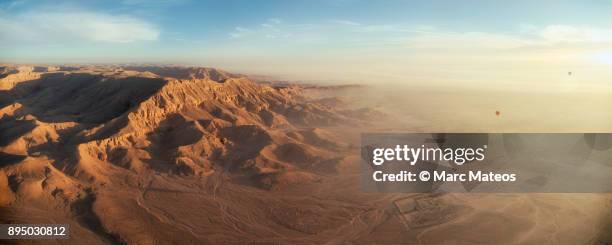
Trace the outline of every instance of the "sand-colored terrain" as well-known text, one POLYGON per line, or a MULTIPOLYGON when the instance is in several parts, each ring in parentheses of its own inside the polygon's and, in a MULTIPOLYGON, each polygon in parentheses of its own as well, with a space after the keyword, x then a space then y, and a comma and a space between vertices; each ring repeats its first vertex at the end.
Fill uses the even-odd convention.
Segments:
POLYGON ((66 223, 71 225, 71 239, 44 242, 63 244, 275 244, 409 244, 413 243, 432 244, 543 244, 604 244, 612 242, 612 196, 600 194, 385 194, 361 192, 359 167, 359 133, 379 128, 384 113, 364 106, 360 108, 334 96, 311 96, 315 94, 329 94, 343 87, 316 87, 291 84, 254 82, 248 77, 210 68, 145 66, 81 66, 65 67, 3 66, 0 70, 0 223, 66 223))

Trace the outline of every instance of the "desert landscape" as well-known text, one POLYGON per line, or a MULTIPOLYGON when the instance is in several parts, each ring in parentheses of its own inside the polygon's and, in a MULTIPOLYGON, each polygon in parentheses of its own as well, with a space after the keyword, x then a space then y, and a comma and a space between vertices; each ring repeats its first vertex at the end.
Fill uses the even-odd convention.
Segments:
POLYGON ((197 0, 102 0, 74 1, 1 0, 0 5, 0 244, 513 244, 612 244, 612 137, 612 1, 536 1, 303 0, 227 1, 197 0), (424 180, 420 183, 388 179, 407 176, 409 171, 441 169, 443 179, 456 179, 472 170, 490 177, 467 181, 424 180), (450 158, 423 159, 418 167, 398 156, 387 159, 387 152, 399 154, 401 145, 414 149, 451 150, 450 158), (56 227, 69 225, 69 239, 60 239, 8 234, 34 226, 56 227), (469 160, 470 150, 484 149, 486 159, 469 160), (495 176, 518 176, 519 181, 498 181, 495 176), (388 184, 370 177, 380 170, 388 184), (374 154, 385 159, 379 165, 371 160, 374 154))
MULTIPOLYGON (((508 130, 510 126, 493 121, 469 126, 455 124, 454 129, 430 119, 415 120, 414 113, 397 114, 391 109, 366 101, 367 95, 355 96, 362 86, 338 86, 272 81, 213 68, 151 65, 90 65, 56 66, 4 65, 0 69, 0 223, 55 223, 70 224, 70 240, 13 241, 17 244, 369 244, 544 244, 608 244, 612 242, 612 196, 605 194, 444 194, 368 193, 362 191, 360 180, 360 134, 364 132, 451 130, 508 130)), ((550 126, 543 120, 542 129, 550 126)))

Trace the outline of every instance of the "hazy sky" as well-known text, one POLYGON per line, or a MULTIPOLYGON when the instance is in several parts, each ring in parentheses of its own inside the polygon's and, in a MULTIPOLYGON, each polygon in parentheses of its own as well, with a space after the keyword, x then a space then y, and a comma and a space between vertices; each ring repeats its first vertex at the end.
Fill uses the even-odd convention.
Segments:
POLYGON ((450 86, 486 86, 499 89, 550 88, 565 90, 588 89, 608 89, 612 65, 612 1, 403 1, 384 0, 380 1, 337 0, 317 1, 310 0, 272 1, 206 1, 184 0, 62 1, 0 0, 0 62, 26 63, 135 62, 177 63, 220 67, 233 71, 280 76, 291 79, 362 82, 385 82, 422 85, 427 84, 450 86))

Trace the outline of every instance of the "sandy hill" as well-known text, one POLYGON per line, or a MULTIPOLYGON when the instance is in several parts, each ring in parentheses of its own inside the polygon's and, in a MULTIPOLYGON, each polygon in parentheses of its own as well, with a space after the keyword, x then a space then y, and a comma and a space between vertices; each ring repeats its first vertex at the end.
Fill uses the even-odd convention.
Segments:
MULTIPOLYGON (((354 116, 354 111, 339 111, 322 103, 307 101, 299 95, 299 87, 276 88, 252 82, 247 78, 210 68, 141 66, 111 67, 95 67, 3 67, 5 77, 0 80, 2 94, 0 151, 8 156, 28 159, 46 157, 51 163, 37 166, 47 172, 70 176, 80 181, 103 184, 113 178, 116 171, 139 172, 151 170, 170 174, 187 175, 204 175, 219 171, 250 180, 251 184, 271 188, 280 176, 293 171, 303 172, 306 177, 316 169, 315 165, 329 162, 335 155, 332 151, 342 147, 342 142, 338 142, 324 130, 316 127, 344 124, 360 124, 360 119, 354 116)), ((18 162, 5 169, 6 174, 23 181, 28 180, 27 176, 20 176, 22 163, 18 162)))
MULTIPOLYGON (((65 213, 62 217, 82 217, 71 220, 97 235, 98 239, 108 242, 118 242, 117 237, 107 232, 95 210, 95 205, 103 202, 101 193, 114 193, 116 199, 122 195, 110 190, 128 189, 141 190, 155 178, 204 179, 211 182, 225 182, 263 190, 278 189, 302 183, 314 182, 342 167, 347 152, 355 149, 324 128, 328 127, 361 125, 365 119, 355 115, 356 110, 340 109, 304 97, 299 86, 274 86, 253 82, 246 77, 211 68, 146 66, 59 66, 53 67, 3 66, 0 70, 0 206, 29 207, 53 206, 65 213)), ((19 218, 7 216, 0 219, 10 220, 19 218)), ((125 196, 121 201, 132 200, 125 196)))

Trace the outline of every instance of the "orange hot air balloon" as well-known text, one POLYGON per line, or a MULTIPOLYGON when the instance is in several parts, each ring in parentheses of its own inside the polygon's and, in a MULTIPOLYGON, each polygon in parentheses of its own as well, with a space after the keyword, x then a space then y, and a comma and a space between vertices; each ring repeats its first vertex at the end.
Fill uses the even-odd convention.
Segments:
POLYGON ((496 116, 500 116, 501 114, 501 112, 497 110, 496 109, 495 114, 496 116))

